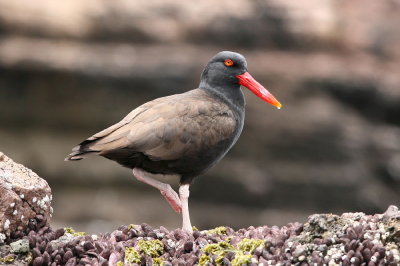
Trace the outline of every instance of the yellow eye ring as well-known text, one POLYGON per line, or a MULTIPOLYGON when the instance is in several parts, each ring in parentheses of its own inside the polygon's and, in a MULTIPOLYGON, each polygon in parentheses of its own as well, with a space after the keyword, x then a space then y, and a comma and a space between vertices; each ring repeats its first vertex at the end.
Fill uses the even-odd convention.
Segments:
POLYGON ((224 65, 229 67, 234 65, 234 63, 231 59, 227 59, 224 61, 224 65))

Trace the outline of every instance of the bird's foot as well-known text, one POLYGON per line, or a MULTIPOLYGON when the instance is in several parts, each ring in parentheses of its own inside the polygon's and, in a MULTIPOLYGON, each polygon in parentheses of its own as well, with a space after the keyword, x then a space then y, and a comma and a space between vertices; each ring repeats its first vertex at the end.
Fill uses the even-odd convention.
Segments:
POLYGON ((182 209, 181 201, 177 193, 172 189, 170 185, 167 185, 167 188, 164 190, 160 190, 160 192, 165 198, 172 208, 172 209, 178 213, 181 213, 182 209))
POLYGON ((182 230, 190 235, 194 234, 193 233, 193 228, 190 226, 185 226, 185 224, 182 228, 182 230))
POLYGON ((174 191, 170 185, 159 181, 154 179, 149 176, 146 176, 146 173, 142 170, 138 168, 134 168, 133 170, 133 174, 136 178, 139 181, 145 183, 158 189, 160 192, 165 198, 170 205, 177 213, 181 213, 182 209, 182 206, 180 198, 176 192, 174 191))

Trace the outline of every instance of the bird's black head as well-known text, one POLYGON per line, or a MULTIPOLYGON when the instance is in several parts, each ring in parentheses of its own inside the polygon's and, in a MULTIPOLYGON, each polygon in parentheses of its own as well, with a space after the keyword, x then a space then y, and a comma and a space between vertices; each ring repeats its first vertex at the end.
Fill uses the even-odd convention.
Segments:
POLYGON ((232 87, 239 88, 238 78, 236 76, 247 72, 247 63, 245 59, 241 54, 229 51, 222 51, 215 55, 207 64, 201 75, 201 80, 200 87, 210 86, 211 87, 232 87))
POLYGON ((245 59, 241 54, 229 51, 222 51, 215 55, 207 64, 202 73, 199 87, 205 89, 210 90, 223 95, 228 98, 231 98, 238 94, 240 86, 241 85, 247 88, 263 100, 281 109, 281 104, 275 99, 273 95, 252 77, 247 71, 247 63, 245 59))

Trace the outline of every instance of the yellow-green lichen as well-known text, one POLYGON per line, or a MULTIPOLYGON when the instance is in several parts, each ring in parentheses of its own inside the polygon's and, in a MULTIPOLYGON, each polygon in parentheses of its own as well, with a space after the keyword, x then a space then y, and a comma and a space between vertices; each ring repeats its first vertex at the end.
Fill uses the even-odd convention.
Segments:
POLYGON ((196 226, 192 226, 192 230, 195 231, 199 231, 199 230, 196 226))
POLYGON ((141 255, 132 247, 126 247, 125 250, 125 255, 124 260, 125 264, 140 263, 141 261, 141 255))
POLYGON ((25 261, 29 263, 33 260, 33 256, 32 252, 28 252, 25 257, 24 260, 25 261))
POLYGON ((230 251, 234 252, 236 251, 234 247, 227 242, 223 241, 221 241, 221 242, 213 244, 209 244, 203 247, 202 249, 205 254, 203 254, 200 260, 204 261, 202 265, 206 265, 209 259, 211 262, 211 258, 206 254, 211 255, 215 255, 217 256, 215 260, 216 263, 219 264, 221 263, 223 258, 226 254, 226 253, 230 251), (202 259, 202 258, 203 256, 203 260, 202 259))
POLYGON ((255 239, 249 239, 245 238, 236 245, 236 247, 233 246, 226 241, 222 241, 218 243, 212 244, 208 244, 202 248, 203 253, 199 261, 199 265, 207 265, 207 263, 213 263, 213 259, 210 257, 214 256, 214 264, 221 265, 225 256, 229 252, 235 253, 235 257, 231 262, 233 266, 245 265, 251 262, 252 254, 255 249, 265 244, 265 240, 255 239))
POLYGON ((74 236, 83 236, 87 234, 84 232, 78 232, 73 229, 74 228, 69 227, 68 228, 64 228, 64 230, 66 234, 70 234, 74 236))
POLYGON ((7 256, 0 258, 0 263, 10 263, 14 262, 15 258, 13 255, 7 255, 7 256))
POLYGON ((128 230, 134 229, 135 225, 136 224, 129 224, 128 226, 128 230))
POLYGON ((124 266, 124 263, 122 261, 118 261, 116 264, 116 266, 124 266))
POLYGON ((212 263, 212 259, 210 258, 211 257, 205 254, 202 254, 199 260, 199 264, 200 266, 204 266, 208 264, 208 263, 212 263))
POLYGON ((244 254, 240 252, 239 252, 237 253, 236 253, 234 258, 231 262, 232 266, 237 266, 246 265, 250 263, 251 261, 252 256, 248 254, 244 254))
POLYGON ((221 227, 217 227, 213 229, 208 230, 207 233, 209 235, 226 235, 227 233, 227 228, 223 226, 219 226, 221 227))
POLYGON ((244 252, 253 253, 256 248, 265 244, 265 240, 256 239, 252 239, 244 238, 237 244, 237 248, 242 251, 244 252))
POLYGON ((161 258, 154 258, 152 259, 153 265, 154 266, 160 266, 164 265, 164 260, 161 258))
POLYGON ((229 251, 235 251, 233 246, 228 243, 224 241, 221 241, 221 242, 213 244, 209 244, 203 247, 202 251, 211 255, 220 255, 224 254, 229 251))
POLYGON ((139 250, 145 254, 150 256, 154 258, 159 256, 163 253, 164 249, 164 247, 163 243, 159 240, 147 240, 141 239, 138 243, 139 250))
POLYGON ((223 263, 224 256, 217 256, 219 257, 215 258, 215 264, 218 265, 223 265, 224 261, 223 263))

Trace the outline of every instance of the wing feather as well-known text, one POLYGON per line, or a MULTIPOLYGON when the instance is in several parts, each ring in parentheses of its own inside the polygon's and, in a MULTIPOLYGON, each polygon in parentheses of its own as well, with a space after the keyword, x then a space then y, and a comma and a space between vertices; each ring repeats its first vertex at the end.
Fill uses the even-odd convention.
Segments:
MULTIPOLYGON (((233 134, 237 123, 227 105, 217 101, 200 90, 194 90, 186 93, 160 98, 142 105, 130 113, 118 123, 92 136, 77 146, 75 151, 81 152, 79 156, 86 151, 90 154, 94 152, 100 155, 112 153, 119 149, 127 149, 145 154, 153 160, 174 160, 186 155, 190 155, 200 150, 207 149, 228 138, 233 134)), ((81 159, 80 157, 74 159, 81 159)))

